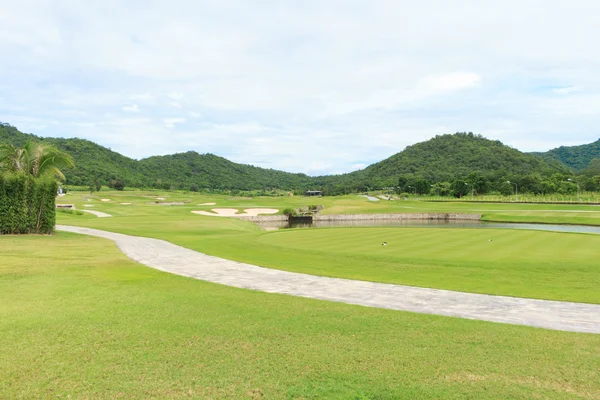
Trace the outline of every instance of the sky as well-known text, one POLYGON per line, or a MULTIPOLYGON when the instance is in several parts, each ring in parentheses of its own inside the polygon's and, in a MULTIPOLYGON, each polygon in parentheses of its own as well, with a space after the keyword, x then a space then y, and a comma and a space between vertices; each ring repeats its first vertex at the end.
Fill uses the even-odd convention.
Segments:
POLYGON ((418 1, 352 0, 255 0, 100 0, 0 0, 0 120, 39 136, 86 138, 135 159, 190 150, 215 154, 240 163, 314 175, 350 172, 391 156, 407 146, 443 134, 470 130, 523 151, 543 151, 560 146, 590 143, 600 138, 600 2, 596 0, 424 0, 418 1))

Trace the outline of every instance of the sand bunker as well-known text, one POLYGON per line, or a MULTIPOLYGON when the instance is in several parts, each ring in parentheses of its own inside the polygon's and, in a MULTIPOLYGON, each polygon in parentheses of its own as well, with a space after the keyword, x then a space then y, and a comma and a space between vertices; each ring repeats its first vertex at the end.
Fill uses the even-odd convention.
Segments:
POLYGON ((213 202, 209 202, 209 203, 196 204, 199 206, 210 206, 215 205, 217 204, 213 202))
POLYGON ((238 213, 238 209, 230 208, 215 208, 211 210, 214 212, 200 211, 191 211, 195 214, 210 216, 232 217, 257 216, 261 214, 274 214, 278 212, 278 209, 258 208, 244 209, 242 213, 238 213))
POLYGON ((101 199, 102 202, 107 202, 111 201, 111 199, 101 199))
POLYGON ((158 197, 155 199, 160 200, 166 200, 166 198, 162 197, 158 197))
POLYGON ((94 205, 89 204, 85 204, 82 206, 87 207, 94 207, 94 205))
POLYGON ((119 204, 123 205, 129 205, 133 204, 129 202, 126 202, 122 203, 119 204))

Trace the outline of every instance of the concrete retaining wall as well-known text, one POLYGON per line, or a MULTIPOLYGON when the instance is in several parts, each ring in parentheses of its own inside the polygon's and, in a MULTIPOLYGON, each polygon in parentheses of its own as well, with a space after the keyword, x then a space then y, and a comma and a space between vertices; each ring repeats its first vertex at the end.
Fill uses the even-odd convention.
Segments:
POLYGON ((260 223, 269 222, 278 222, 283 221, 287 222, 289 218, 285 215, 275 215, 273 216, 249 216, 237 217, 241 220, 249 221, 254 222, 260 223))
MULTIPOLYGON (((325 215, 317 214, 312 217, 313 221, 349 221, 388 220, 481 220, 481 214, 438 213, 398 213, 396 214, 337 214, 325 215)), ((287 215, 275 215, 273 216, 253 216, 237 217, 242 220, 260 223, 288 221, 287 215)))
POLYGON ((342 214, 320 215, 313 216, 313 221, 332 221, 371 220, 480 220, 482 215, 478 214, 441 213, 440 213, 402 213, 398 214, 342 214))

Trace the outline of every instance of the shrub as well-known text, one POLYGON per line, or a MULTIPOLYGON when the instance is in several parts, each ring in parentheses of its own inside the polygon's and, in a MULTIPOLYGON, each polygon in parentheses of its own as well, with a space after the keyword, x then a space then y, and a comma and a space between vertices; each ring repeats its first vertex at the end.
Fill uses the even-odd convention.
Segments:
POLYGON ((292 216, 296 214, 296 210, 288 207, 289 208, 285 208, 282 213, 287 216, 292 216))
POLYGON ((0 234, 48 234, 54 232, 56 212, 55 207, 55 200, 58 189, 58 183, 51 177, 37 178, 21 173, 0 176, 0 234))
POLYGON ((55 211, 65 214, 76 215, 84 215, 84 212, 79 210, 71 209, 60 209, 60 208, 55 211))

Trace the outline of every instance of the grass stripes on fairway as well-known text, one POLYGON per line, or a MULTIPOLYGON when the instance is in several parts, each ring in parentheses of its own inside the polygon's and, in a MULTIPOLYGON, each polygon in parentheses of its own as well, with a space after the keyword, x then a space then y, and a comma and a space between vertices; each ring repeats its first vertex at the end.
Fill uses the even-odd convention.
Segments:
POLYGON ((378 237, 375 228, 357 228, 344 233, 338 229, 297 233, 289 232, 264 235, 255 224, 224 218, 205 217, 191 214, 191 210, 204 209, 197 203, 216 202, 219 207, 269 207, 282 209, 318 201, 326 206, 325 212, 358 213, 389 212, 472 212, 479 209, 489 219, 555 222, 600 223, 600 207, 580 205, 448 203, 397 201, 370 202, 359 196, 325 197, 321 199, 292 197, 237 199, 226 196, 211 196, 188 193, 102 192, 95 197, 80 193, 63 197, 61 201, 75 203, 79 207, 94 205, 93 209, 113 214, 114 218, 100 219, 90 215, 58 215, 58 222, 141 236, 163 239, 188 248, 212 255, 271 268, 322 275, 472 292, 558 300, 600 303, 600 293, 593 284, 600 281, 600 272, 597 263, 600 236, 538 232, 477 230, 467 231, 442 229, 410 230, 390 227, 395 233, 384 232, 378 237), (163 207, 152 203, 159 195, 170 201, 187 202, 185 206, 163 207), (389 245, 382 252, 381 241, 388 241, 389 245), (102 202, 100 198, 110 198, 111 202, 102 202), (123 200, 132 205, 120 205, 123 200))
POLYGON ((243 398, 358 399, 405 398, 459 399, 468 398, 580 398, 595 399, 600 391, 600 335, 580 334, 368 308, 236 289, 163 273, 129 261, 110 240, 60 233, 52 237, 0 237, 0 398, 243 398))
POLYGON ((600 294, 597 289, 597 284, 600 280, 600 236, 596 235, 498 229, 470 229, 386 228, 347 228, 286 230, 261 235, 259 241, 260 245, 277 247, 283 253, 291 251, 309 253, 315 258, 345 260, 326 266, 323 261, 316 263, 298 263, 292 270, 308 273, 356 279, 506 295, 600 303, 600 294))

